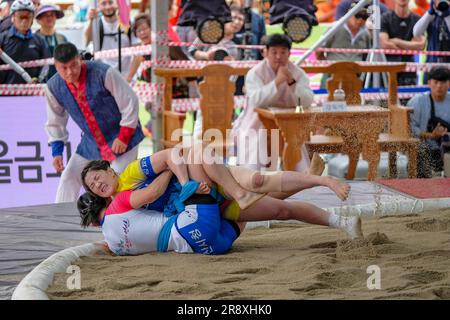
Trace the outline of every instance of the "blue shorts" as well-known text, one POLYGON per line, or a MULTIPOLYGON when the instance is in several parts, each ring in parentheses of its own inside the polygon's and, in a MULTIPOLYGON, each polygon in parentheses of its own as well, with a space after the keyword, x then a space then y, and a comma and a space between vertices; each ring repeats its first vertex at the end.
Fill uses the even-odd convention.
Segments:
POLYGON ((180 213, 175 223, 176 228, 180 234, 189 244, 192 248, 194 252, 203 254, 214 255, 226 253, 231 249, 233 243, 239 235, 239 227, 232 221, 227 220, 221 217, 220 210, 218 204, 190 204, 185 207, 185 211, 180 213))

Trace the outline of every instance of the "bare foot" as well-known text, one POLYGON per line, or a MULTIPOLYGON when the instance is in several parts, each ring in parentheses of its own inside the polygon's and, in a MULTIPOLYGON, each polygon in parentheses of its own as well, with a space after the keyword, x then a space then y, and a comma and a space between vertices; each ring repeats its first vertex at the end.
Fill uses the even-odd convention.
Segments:
POLYGON ((325 165, 323 160, 318 153, 315 152, 312 157, 309 170, 309 174, 312 175, 316 175, 321 176, 325 168, 325 165))
POLYGON ((345 201, 348 197, 351 188, 348 184, 344 182, 331 177, 326 177, 328 181, 327 182, 327 186, 332 190, 333 190, 340 200, 345 201))

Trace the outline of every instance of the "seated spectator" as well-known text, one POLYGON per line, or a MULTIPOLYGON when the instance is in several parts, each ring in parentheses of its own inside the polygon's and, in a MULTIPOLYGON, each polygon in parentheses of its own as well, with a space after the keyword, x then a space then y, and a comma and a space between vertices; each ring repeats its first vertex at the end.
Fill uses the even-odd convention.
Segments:
MULTIPOLYGON (((410 11, 408 7, 409 0, 395 0, 395 6, 394 11, 388 11, 381 16, 380 45, 383 49, 417 50, 423 50, 425 43, 425 38, 422 36, 413 36, 413 26, 419 21, 420 17, 410 11)), ((397 75, 398 85, 417 85, 417 76, 415 72, 402 72, 397 75)), ((386 55, 387 61, 394 62, 414 62, 414 55, 395 55, 389 54, 386 55)))
MULTIPOLYGON (((413 31, 414 36, 417 37, 424 35, 427 31, 427 51, 450 51, 450 8, 445 12, 439 12, 436 8, 435 1, 432 0, 430 4, 429 9, 420 19, 415 25, 413 31)), ((426 61, 432 63, 450 63, 450 56, 440 56, 428 55, 426 61)))
MULTIPOLYGON (((237 44, 233 40, 235 35, 242 27, 241 23, 237 18, 230 21, 232 22, 225 23, 224 30, 224 38, 218 43, 210 47, 206 46, 202 46, 202 41, 197 37, 189 48, 189 55, 195 60, 240 60, 241 55, 239 51, 236 47, 232 47, 237 44), (215 55, 218 50, 225 52, 223 55, 215 55)), ((235 15, 235 18, 241 12, 239 7, 233 7, 232 10, 230 9, 232 16, 235 15)))
POLYGON ((419 147, 418 160, 418 178, 428 178, 432 176, 432 171, 442 171, 443 163, 443 156, 441 152, 441 147, 442 137, 450 131, 450 96, 448 93, 450 86, 450 70, 445 67, 439 67, 432 70, 429 74, 428 84, 432 92, 414 96, 408 103, 408 106, 414 108, 414 112, 411 115, 411 126, 412 134, 422 140, 419 147))
MULTIPOLYGON (((16 62, 28 61, 47 58, 51 57, 45 42, 40 36, 32 33, 31 28, 33 21, 35 9, 33 3, 29 0, 15 0, 10 9, 13 24, 10 29, 0 34, 0 48, 16 62)), ((0 71, 0 83, 19 84, 26 81, 17 73, 13 70, 0 71)), ((45 82, 47 79, 48 68, 36 67, 25 69, 30 76, 39 82, 45 82)), ((4 64, 1 60, 0 64, 4 64)))
MULTIPOLYGON (((367 49, 371 48, 371 37, 365 25, 369 15, 367 8, 365 8, 353 16, 330 38, 325 43, 323 47, 326 48, 342 48, 363 49, 367 49)), ((316 56, 319 60, 342 61, 363 61, 365 58, 365 54, 360 53, 316 52, 316 56)), ((326 82, 329 77, 329 74, 324 74, 321 81, 321 88, 326 88, 326 82)), ((355 0, 352 5, 347 9, 349 10, 358 3, 355 0)))
MULTIPOLYGON (((67 38, 62 34, 56 32, 55 28, 56 20, 64 17, 64 12, 57 7, 57 6, 50 4, 40 6, 37 10, 35 17, 41 27, 36 33, 44 38, 48 48, 51 56, 53 56, 54 50, 57 45, 63 43, 67 42, 67 38)), ((48 77, 49 78, 55 74, 56 70, 54 66, 50 66, 49 70, 48 77)))
MULTIPOLYGON (((252 31, 251 45, 257 45, 261 44, 262 37, 266 35, 266 27, 264 17, 252 9, 250 10, 251 16, 251 33, 252 31)), ((231 9, 232 17, 238 22, 242 23, 241 27, 233 39, 233 43, 234 42, 238 44, 243 44, 244 37, 245 33, 245 26, 244 28, 245 20, 245 11, 241 8, 238 12, 234 8, 238 5, 233 5, 229 8, 231 9), (235 18, 233 16, 233 10, 235 13, 235 18), (242 14, 242 21, 240 21, 242 14)), ((261 50, 253 49, 252 48, 251 59, 256 60, 262 60, 263 58, 260 51, 261 50)), ((242 3, 237 7, 243 8, 242 3)))
MULTIPOLYGON (((266 58, 250 70, 246 75, 245 86, 248 100, 245 108, 233 125, 233 136, 244 138, 248 138, 252 136, 254 131, 258 132, 259 141, 263 141, 266 137, 260 134, 259 130, 265 128, 254 109, 257 107, 290 107, 298 105, 300 99, 301 106, 308 107, 313 103, 313 93, 309 85, 309 79, 306 73, 300 68, 289 61, 291 45, 291 40, 285 35, 275 34, 269 37, 267 45, 267 54, 266 58)), ((244 153, 248 163, 237 163, 257 170, 263 167, 258 158, 258 147, 250 141, 250 148, 245 148, 244 153)), ((305 146, 302 146, 302 160, 296 165, 296 171, 304 171, 308 169, 310 164, 308 153, 305 146)))

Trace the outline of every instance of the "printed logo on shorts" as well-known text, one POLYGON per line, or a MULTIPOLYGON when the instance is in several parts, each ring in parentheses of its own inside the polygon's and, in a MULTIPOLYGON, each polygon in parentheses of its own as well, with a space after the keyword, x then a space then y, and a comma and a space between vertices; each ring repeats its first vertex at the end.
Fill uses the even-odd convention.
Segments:
POLYGON ((179 229, 183 228, 196 222, 197 222, 198 218, 198 213, 196 209, 190 208, 186 208, 185 211, 180 214, 177 219, 177 225, 179 229))

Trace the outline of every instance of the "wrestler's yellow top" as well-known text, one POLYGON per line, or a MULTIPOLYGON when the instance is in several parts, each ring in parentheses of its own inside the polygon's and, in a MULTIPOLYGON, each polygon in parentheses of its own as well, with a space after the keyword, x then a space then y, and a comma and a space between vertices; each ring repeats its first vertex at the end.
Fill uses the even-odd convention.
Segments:
POLYGON ((118 183, 117 192, 120 192, 128 190, 134 190, 143 183, 147 179, 141 168, 140 163, 140 159, 132 161, 119 176, 118 179, 118 183))

